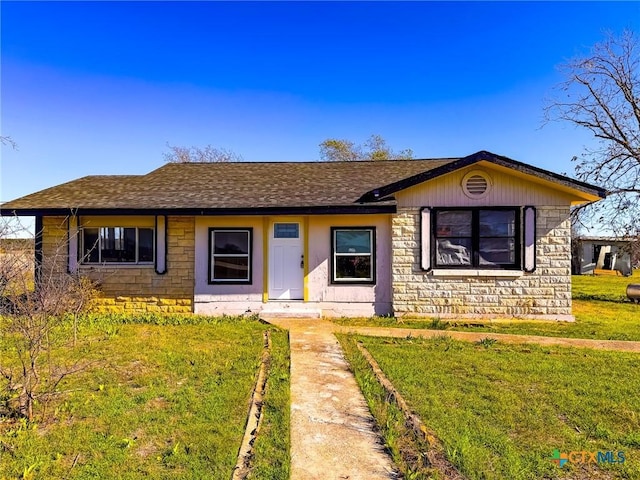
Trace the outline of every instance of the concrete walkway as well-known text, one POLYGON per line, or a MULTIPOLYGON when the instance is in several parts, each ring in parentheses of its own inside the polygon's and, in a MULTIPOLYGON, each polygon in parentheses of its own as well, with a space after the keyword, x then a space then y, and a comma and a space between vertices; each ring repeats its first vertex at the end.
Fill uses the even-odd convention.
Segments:
POLYGON ((464 332, 384 327, 341 326, 325 320, 268 317, 263 320, 290 331, 291 365, 291 480, 340 480, 381 480, 398 478, 395 468, 374 429, 374 421, 353 375, 350 371, 334 333, 355 333, 370 336, 383 336, 400 338, 413 337, 429 337, 446 335, 459 340, 476 341, 489 337, 505 343, 530 343, 634 352, 640 352, 640 342, 630 341, 595 340, 508 334, 464 332))
POLYGON ((289 330, 291 350, 291 478, 295 480, 323 479, 372 480, 394 479, 398 477, 390 457, 384 450, 380 439, 374 430, 374 420, 346 362, 341 348, 332 332, 336 326, 330 322, 322 320, 271 318, 268 322, 289 330))
POLYGON ((560 346, 632 352, 640 353, 640 341, 604 340, 572 338, 494 333, 490 332, 463 332, 448 330, 436 330, 384 327, 344 326, 333 324, 333 332, 342 333, 353 333, 367 336, 400 338, 415 337, 427 338, 445 335, 458 340, 476 342, 486 338, 494 338, 500 342, 520 344, 525 343, 533 343, 548 346, 560 346))

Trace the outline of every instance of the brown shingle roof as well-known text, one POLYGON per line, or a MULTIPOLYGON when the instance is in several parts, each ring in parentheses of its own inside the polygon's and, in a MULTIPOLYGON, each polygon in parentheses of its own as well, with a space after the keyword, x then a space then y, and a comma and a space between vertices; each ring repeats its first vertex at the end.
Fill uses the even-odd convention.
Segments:
POLYGON ((276 162, 268 163, 252 162, 230 163, 170 163, 145 175, 135 176, 88 176, 13 200, 2 205, 2 210, 49 209, 241 209, 285 207, 329 207, 354 205, 365 194, 379 187, 451 163, 453 159, 437 160, 386 161, 376 162, 276 162))
POLYGON ((389 209, 395 205, 392 195, 399 190, 482 160, 498 163, 538 176, 544 176, 557 183, 569 184, 574 188, 596 194, 605 193, 595 187, 502 157, 486 152, 479 152, 469 157, 444 159, 346 162, 318 162, 169 163, 145 175, 88 176, 25 196, 2 205, 2 214, 16 213, 24 215, 61 213, 76 210, 87 213, 113 211, 132 212, 142 210, 195 212, 206 213, 234 213, 258 210, 327 211, 339 209, 389 209))

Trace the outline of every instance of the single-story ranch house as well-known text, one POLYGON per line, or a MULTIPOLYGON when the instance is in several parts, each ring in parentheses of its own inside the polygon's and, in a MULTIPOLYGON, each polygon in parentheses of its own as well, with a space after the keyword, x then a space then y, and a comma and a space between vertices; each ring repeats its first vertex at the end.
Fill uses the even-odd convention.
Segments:
POLYGON ((102 309, 233 314, 249 312, 334 316, 378 315, 450 317, 486 317, 509 316, 571 320, 571 270, 570 206, 604 198, 603 189, 481 150, 464 158, 362 162, 250 163, 169 163, 145 175, 88 176, 2 204, 1 215, 36 216, 36 261, 44 266, 50 261, 69 272, 84 274, 100 284, 102 309), (63 255, 55 252, 64 243, 63 255))

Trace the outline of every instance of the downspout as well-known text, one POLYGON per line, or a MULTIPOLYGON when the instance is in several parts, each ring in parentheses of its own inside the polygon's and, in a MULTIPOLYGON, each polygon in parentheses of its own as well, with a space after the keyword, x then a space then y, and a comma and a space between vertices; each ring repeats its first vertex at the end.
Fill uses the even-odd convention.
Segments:
POLYGON ((34 278, 36 286, 40 284, 42 277, 43 244, 43 218, 41 215, 35 217, 35 240, 34 249, 35 255, 34 274, 34 278))

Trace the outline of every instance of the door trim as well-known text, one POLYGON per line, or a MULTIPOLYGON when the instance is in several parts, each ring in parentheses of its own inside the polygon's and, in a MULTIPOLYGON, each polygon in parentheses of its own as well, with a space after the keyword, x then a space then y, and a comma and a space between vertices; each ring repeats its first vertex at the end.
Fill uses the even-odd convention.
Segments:
POLYGON ((308 226, 307 217, 298 217, 279 216, 275 217, 265 217, 263 237, 265 241, 264 246, 264 282, 263 303, 288 301, 295 302, 307 301, 308 297, 307 285, 308 269, 308 226), (271 249, 274 238, 275 223, 296 223, 300 226, 298 230, 300 244, 304 261, 302 272, 302 281, 296 289, 299 289, 301 298, 291 299, 284 299, 270 298, 271 249))
POLYGON ((303 243, 304 266, 303 273, 303 301, 308 303, 309 299, 308 283, 309 279, 309 265, 310 261, 309 252, 309 244, 308 240, 309 236, 309 216, 302 217, 303 243))

